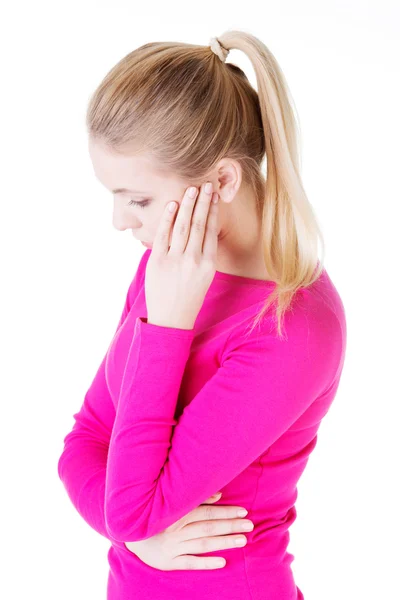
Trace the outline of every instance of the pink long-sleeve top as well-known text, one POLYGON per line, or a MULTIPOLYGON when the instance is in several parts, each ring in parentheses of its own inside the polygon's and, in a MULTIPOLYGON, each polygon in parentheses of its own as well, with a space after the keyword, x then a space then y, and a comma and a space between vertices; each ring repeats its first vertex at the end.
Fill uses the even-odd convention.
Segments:
POLYGON ((300 289, 285 317, 285 340, 278 339, 271 311, 250 334, 248 330, 275 283, 216 271, 193 329, 187 330, 148 323, 144 287, 146 265, 151 251, 145 250, 129 288, 116 332, 76 415, 73 428, 64 439, 64 448, 58 462, 59 475, 76 510, 91 527, 111 542, 108 554, 109 569, 107 600, 299 600, 305 597, 295 583, 291 567, 294 556, 288 552, 289 528, 296 516, 297 483, 317 442, 317 431, 336 394, 343 367, 346 343, 346 324, 343 303, 325 269, 312 287, 300 289), (247 546, 204 553, 196 556, 224 556, 226 567, 212 570, 163 570, 151 567, 125 546, 124 542, 143 540, 161 532, 221 490, 223 495, 216 504, 245 506, 255 529, 246 533, 247 546))

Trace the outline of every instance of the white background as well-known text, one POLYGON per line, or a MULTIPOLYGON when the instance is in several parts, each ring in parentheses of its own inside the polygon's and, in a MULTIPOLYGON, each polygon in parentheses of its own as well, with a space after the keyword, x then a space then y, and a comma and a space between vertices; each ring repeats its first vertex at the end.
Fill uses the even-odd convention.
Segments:
MULTIPOLYGON (((330 412, 320 427, 318 445, 298 486, 297 519, 290 529, 295 580, 307 600, 398 598, 399 484, 399 310, 398 301, 399 245, 399 3, 391 2, 339 1, 335 2, 289 1, 180 4, 176 2, 109 2, 13 2, 1 8, 1 223, 2 461, 2 550, 0 596, 8 600, 27 598, 88 600, 106 598, 108 541, 90 528, 75 511, 57 474, 57 464, 68 430, 114 332, 129 285, 144 249, 127 230, 122 234, 111 226, 112 196, 94 177, 87 149, 84 121, 88 98, 110 67, 135 48, 149 41, 182 41, 204 45, 228 29, 242 29, 259 37, 273 52, 284 72, 299 114, 302 134, 302 169, 304 186, 322 227, 327 249, 325 265, 345 304, 348 328, 347 356, 339 390, 330 412)), ((227 60, 241 66, 255 86, 255 78, 247 57, 233 49, 227 60)))

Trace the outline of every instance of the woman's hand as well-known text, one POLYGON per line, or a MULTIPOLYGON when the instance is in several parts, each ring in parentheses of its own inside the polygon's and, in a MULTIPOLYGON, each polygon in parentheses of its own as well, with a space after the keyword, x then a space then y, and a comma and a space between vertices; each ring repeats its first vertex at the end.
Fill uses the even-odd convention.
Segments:
POLYGON ((213 202, 212 199, 218 200, 218 193, 212 194, 212 182, 202 186, 197 199, 197 187, 187 188, 177 213, 177 202, 169 203, 166 207, 154 240, 151 254, 146 265, 145 282, 145 295, 148 314, 147 322, 157 325, 192 330, 208 289, 215 276, 218 240, 218 229, 217 224, 218 204, 213 202), (169 211, 170 203, 175 206, 174 212, 169 211), (189 194, 191 189, 195 190, 193 197, 189 194), (207 186, 211 186, 209 192, 207 186), (174 224, 175 213, 177 214, 174 224))
POLYGON ((216 569, 225 566, 226 560, 221 557, 197 557, 192 555, 240 547, 248 543, 245 535, 225 535, 240 531, 243 534, 242 526, 244 522, 252 523, 239 517, 237 513, 242 507, 234 506, 208 506, 220 499, 220 494, 216 494, 161 533, 144 540, 132 542, 125 542, 125 546, 149 566, 165 571, 178 570, 216 569), (235 541, 238 537, 243 541, 238 546, 235 541))

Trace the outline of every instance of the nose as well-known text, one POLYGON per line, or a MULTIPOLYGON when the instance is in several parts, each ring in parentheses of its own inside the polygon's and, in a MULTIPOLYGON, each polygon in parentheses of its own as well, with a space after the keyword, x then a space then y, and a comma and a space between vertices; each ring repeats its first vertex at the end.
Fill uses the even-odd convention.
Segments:
MULTIPOLYGON (((134 231, 141 228, 142 224, 140 220, 137 216, 125 210, 125 206, 120 206, 115 200, 113 207, 112 219, 112 223, 114 228, 120 231, 124 231, 127 229, 131 229, 134 231)), ((138 238, 141 237, 139 233, 138 238)))
MULTIPOLYGON (((112 220, 112 224, 114 228, 120 231, 124 231, 128 229, 131 229, 134 236, 136 231, 141 228, 141 224, 138 222, 136 227, 132 222, 132 218, 128 219, 122 215, 114 211, 112 220)), ((140 234, 137 235, 140 237, 140 234)))
POLYGON ((114 228, 120 231, 124 231, 127 227, 126 227, 121 224, 117 224, 113 223, 114 228))

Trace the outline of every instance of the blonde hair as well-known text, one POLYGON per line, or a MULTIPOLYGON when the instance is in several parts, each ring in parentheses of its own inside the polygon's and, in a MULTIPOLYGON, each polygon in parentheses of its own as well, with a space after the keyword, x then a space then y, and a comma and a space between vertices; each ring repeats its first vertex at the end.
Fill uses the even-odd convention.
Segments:
POLYGON ((87 132, 118 154, 149 153, 159 166, 160 172, 173 173, 184 181, 203 182, 216 164, 225 156, 238 161, 242 168, 242 183, 251 187, 256 198, 258 215, 261 221, 265 267, 276 284, 254 321, 251 331, 260 321, 271 305, 275 304, 278 336, 282 339, 282 321, 297 291, 314 283, 323 270, 323 261, 318 261, 318 238, 324 251, 324 241, 311 205, 303 188, 299 170, 298 128, 289 90, 283 74, 273 54, 259 39, 249 33, 234 30, 212 39, 211 47, 178 42, 155 42, 144 44, 121 59, 108 73, 90 98, 86 118, 87 132), (230 49, 238 49, 246 54, 255 70, 258 92, 252 86, 243 71, 237 65, 224 61, 230 49), (267 177, 261 169, 266 154, 267 177))

